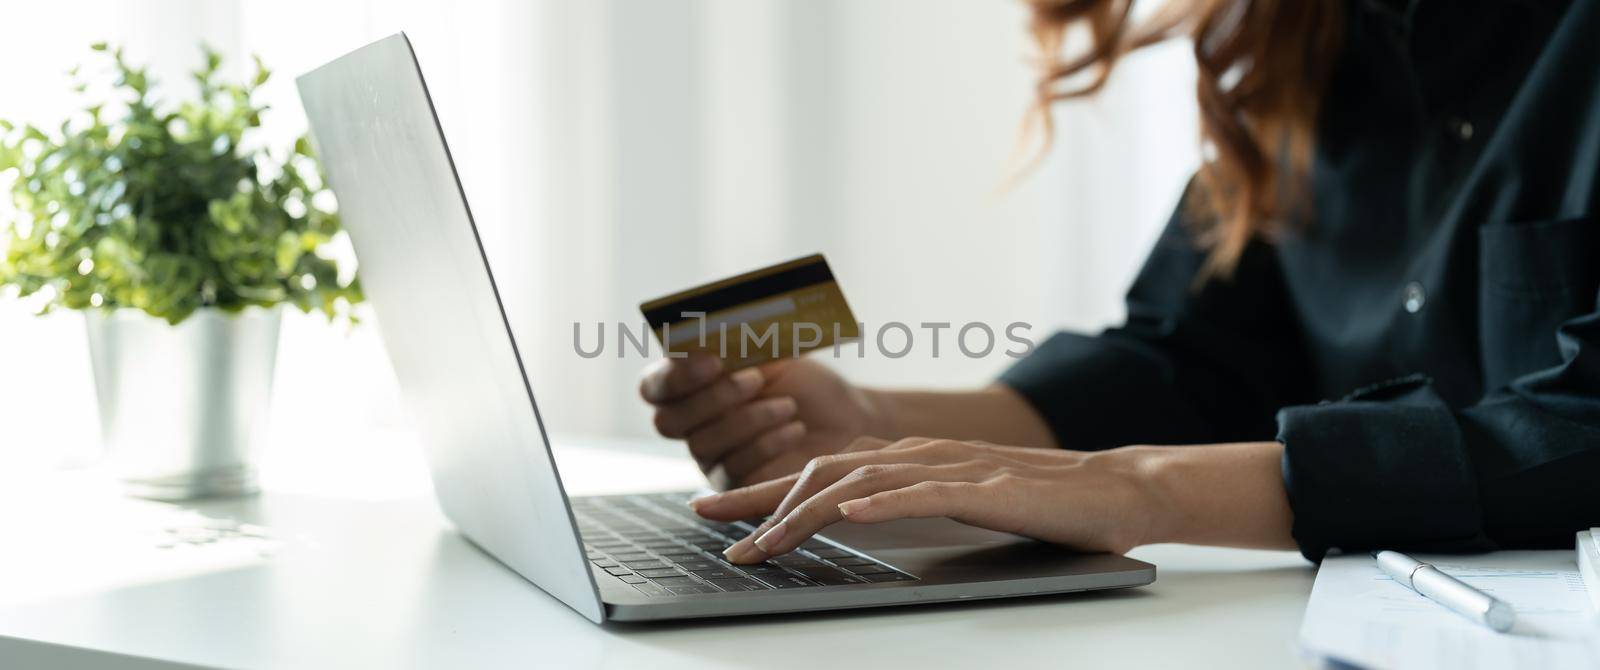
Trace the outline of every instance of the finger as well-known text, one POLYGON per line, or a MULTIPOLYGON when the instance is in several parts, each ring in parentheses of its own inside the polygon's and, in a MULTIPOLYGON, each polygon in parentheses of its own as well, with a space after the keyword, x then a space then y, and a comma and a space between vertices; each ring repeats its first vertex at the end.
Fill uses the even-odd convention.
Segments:
MULTIPOLYGON (((723 460, 722 465, 730 476, 739 481, 757 482, 780 478, 794 473, 804 467, 809 460, 808 456, 795 453, 800 441, 809 432, 799 432, 792 440, 784 439, 767 440, 765 435, 749 447, 737 450, 723 460)), ((863 437, 852 441, 840 453, 879 449, 889 444, 889 441, 877 438, 863 437)))
POLYGON ((865 436, 854 438, 842 451, 842 453, 849 453, 882 449, 891 443, 891 441, 875 437, 865 436))
POLYGON ((737 481, 766 481, 793 473, 803 467, 806 458, 797 455, 798 462, 791 465, 789 460, 782 457, 791 453, 807 434, 807 427, 801 421, 791 421, 776 428, 763 433, 744 446, 731 451, 720 462, 728 476, 737 481))
POLYGON ((793 458, 786 456, 780 456, 761 465, 746 475, 741 481, 754 483, 768 481, 785 477, 795 474, 802 469, 807 459, 803 455, 796 454, 793 458))
POLYGON ((759 435, 790 422, 797 412, 798 406, 793 397, 778 397, 753 401, 731 410, 689 433, 687 441, 690 452, 704 468, 714 465, 722 460, 737 447, 750 443, 759 435))
POLYGON ((654 419, 657 430, 664 436, 672 438, 681 438, 718 416, 756 396, 764 384, 764 378, 759 369, 747 368, 721 378, 677 400, 658 406, 654 419))
POLYGON ((689 500, 691 510, 704 517, 715 520, 730 521, 751 518, 773 510, 792 487, 799 474, 785 477, 689 500), (725 501, 732 496, 737 501, 731 504, 725 501))
POLYGON ((861 468, 796 506, 763 533, 759 535, 742 552, 736 552, 738 543, 727 552, 731 561, 744 563, 757 562, 792 551, 826 527, 843 519, 840 503, 860 499, 885 491, 895 490, 926 482, 945 482, 974 483, 994 467, 978 460, 969 462, 933 466, 912 464, 870 465, 861 468))
POLYGON ((661 404, 681 397, 703 386, 713 380, 722 372, 721 360, 710 355, 698 354, 683 358, 667 358, 656 361, 645 369, 640 382, 640 394, 643 399, 653 404, 661 404))
POLYGON ((1043 448, 1004 446, 982 441, 958 441, 913 437, 900 440, 880 448, 892 451, 927 451, 942 452, 944 460, 975 458, 989 461, 997 465, 1021 466, 1026 465, 1057 466, 1070 465, 1076 461, 1063 457, 1083 457, 1086 453, 1053 448, 1043 448))
POLYGON ((1073 464, 1076 460, 1069 460, 1069 457, 1076 456, 1080 458, 1088 455, 1087 453, 1051 447, 1024 447, 999 445, 983 442, 973 442, 984 447, 986 451, 993 455, 1032 465, 1057 466, 1073 464))
MULTIPOLYGON (((773 519, 782 519, 799 505, 855 470, 864 466, 898 463, 930 465, 957 461, 963 445, 943 440, 924 440, 922 446, 899 449, 885 449, 836 454, 812 459, 794 481, 793 486, 771 513, 773 519)), ((748 518, 758 513, 746 500, 742 492, 730 491, 714 502, 716 513, 733 518, 748 518)), ((730 556, 739 556, 753 550, 755 541, 764 534, 759 530, 737 542, 723 553, 730 556)), ((769 498, 763 497, 759 502, 763 511, 768 508, 769 498)))
POLYGON ((770 500, 770 489, 756 487, 769 485, 774 482, 727 491, 717 495, 700 499, 695 511, 710 518, 742 519, 767 514, 785 515, 789 509, 860 466, 876 463, 899 462, 914 462, 922 454, 877 450, 828 455, 811 459, 800 473, 774 481, 787 482, 784 489, 785 495, 776 503, 770 500))
MULTIPOLYGON (((799 422, 793 422, 758 438, 751 446, 735 451, 721 462, 719 474, 734 481, 760 482, 789 478, 807 465, 810 459, 793 451, 807 434, 805 426, 799 422)), ((775 506, 762 505, 754 512, 736 509, 723 512, 710 507, 705 508, 707 514, 716 514, 718 518, 737 519, 772 513, 775 506), (739 515, 740 511, 747 512, 743 517, 739 515)), ((859 438, 846 447, 845 451, 879 449, 890 442, 876 438, 859 438)))
POLYGON ((841 453, 814 458, 805 466, 794 486, 772 514, 780 518, 788 514, 796 506, 862 466, 896 463, 912 463, 931 464, 953 460, 951 451, 934 451, 925 447, 935 441, 924 438, 907 438, 877 449, 869 448, 874 442, 869 439, 855 441, 841 453))
POLYGON ((1007 517, 1009 504, 994 496, 985 494, 983 485, 942 482, 924 482, 904 488, 884 491, 839 503, 840 515, 849 521, 859 523, 877 523, 906 518, 946 517, 963 523, 1006 532, 1016 532, 1015 524, 1007 517))

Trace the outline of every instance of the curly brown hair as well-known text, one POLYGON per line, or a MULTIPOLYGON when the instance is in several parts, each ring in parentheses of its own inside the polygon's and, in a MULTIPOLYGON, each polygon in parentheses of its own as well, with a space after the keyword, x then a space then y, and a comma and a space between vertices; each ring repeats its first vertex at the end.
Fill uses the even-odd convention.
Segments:
POLYGON ((1043 56, 1031 124, 1044 130, 1047 145, 1053 128, 1049 108, 1057 101, 1091 95, 1102 88, 1120 57, 1138 48, 1185 35, 1191 38, 1198 70, 1197 87, 1201 132, 1202 162, 1191 203, 1203 216, 1191 217, 1202 227, 1197 238, 1209 253, 1201 277, 1229 276, 1251 238, 1270 234, 1290 216, 1304 212, 1309 199, 1309 176, 1318 110, 1340 48, 1344 13, 1339 0, 1171 0, 1142 21, 1132 19, 1133 0, 1025 0, 1031 12, 1030 30, 1043 56), (1070 33, 1079 29, 1088 36, 1087 47, 1071 55, 1062 54, 1070 33))

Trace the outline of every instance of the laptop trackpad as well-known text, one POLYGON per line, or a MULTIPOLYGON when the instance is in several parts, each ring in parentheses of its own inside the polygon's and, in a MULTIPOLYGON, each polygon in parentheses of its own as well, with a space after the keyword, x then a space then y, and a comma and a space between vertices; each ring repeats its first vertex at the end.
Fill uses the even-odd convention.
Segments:
POLYGON ((907 519, 875 524, 861 524, 846 522, 836 523, 823 531, 823 536, 840 544, 869 553, 874 550, 1007 544, 1028 541, 1015 535, 978 528, 943 518, 907 519))

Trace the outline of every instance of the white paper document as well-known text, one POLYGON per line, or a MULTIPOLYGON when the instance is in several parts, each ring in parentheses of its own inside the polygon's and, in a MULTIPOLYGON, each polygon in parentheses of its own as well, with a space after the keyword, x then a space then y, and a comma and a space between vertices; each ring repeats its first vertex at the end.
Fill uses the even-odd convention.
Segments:
POLYGON ((1327 557, 1318 571, 1300 634, 1302 646, 1311 653, 1365 668, 1539 669, 1548 670, 1600 668, 1600 623, 1593 612, 1572 550, 1556 551, 1511 551, 1469 556, 1417 555, 1416 559, 1434 564, 1437 568, 1511 605, 1516 610, 1517 623, 1510 633, 1498 634, 1461 616, 1391 580, 1366 554, 1327 557))

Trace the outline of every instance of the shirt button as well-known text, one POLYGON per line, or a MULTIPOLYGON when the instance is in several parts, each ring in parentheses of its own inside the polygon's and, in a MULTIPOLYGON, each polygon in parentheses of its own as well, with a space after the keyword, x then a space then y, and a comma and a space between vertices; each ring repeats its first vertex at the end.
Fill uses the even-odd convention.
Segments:
POLYGON ((1418 313, 1423 307, 1426 301, 1426 294, 1422 285, 1418 282, 1413 281, 1406 285, 1404 291, 1404 299, 1403 306, 1406 311, 1413 314, 1418 313))
POLYGON ((1448 120, 1447 124, 1451 132, 1461 141, 1470 141, 1474 135, 1475 129, 1472 123, 1465 119, 1458 117, 1453 117, 1448 120))

